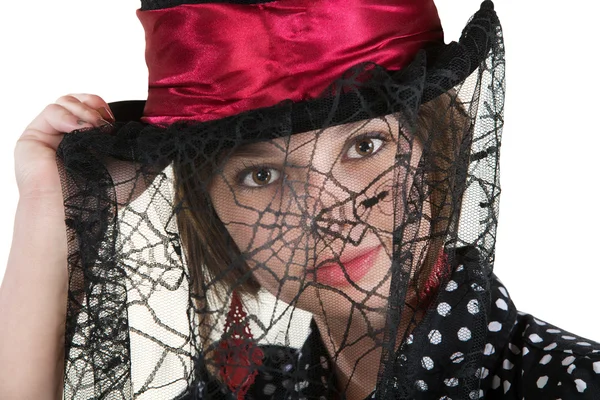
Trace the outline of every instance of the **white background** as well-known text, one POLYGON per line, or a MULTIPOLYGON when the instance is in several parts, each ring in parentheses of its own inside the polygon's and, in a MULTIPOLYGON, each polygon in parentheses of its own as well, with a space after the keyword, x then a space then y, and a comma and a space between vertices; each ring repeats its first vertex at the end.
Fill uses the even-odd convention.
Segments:
MULTIPOLYGON (((596 1, 565 2, 496 0, 496 8, 504 29, 507 61, 505 124, 501 156, 501 175, 502 191, 497 246, 496 273, 507 286, 518 308, 587 338, 600 341, 599 295, 600 291, 600 255, 595 253, 600 246, 599 180, 600 164, 600 90, 597 23, 600 7, 596 1)), ((14 144, 24 128, 44 107, 63 94, 82 92, 98 94, 107 101, 145 98, 147 85, 143 32, 135 14, 139 0, 115 0, 93 1, 71 0, 53 1, 31 0, 9 2, 3 6, 0 33, 2 60, 0 67, 0 117, 3 122, 0 137, 0 178, 2 182, 0 215, 0 278, 4 271, 11 241, 14 213, 18 200, 13 163, 14 144)), ((437 4, 445 31, 446 41, 457 40, 466 21, 479 8, 480 0, 437 0, 437 4)))

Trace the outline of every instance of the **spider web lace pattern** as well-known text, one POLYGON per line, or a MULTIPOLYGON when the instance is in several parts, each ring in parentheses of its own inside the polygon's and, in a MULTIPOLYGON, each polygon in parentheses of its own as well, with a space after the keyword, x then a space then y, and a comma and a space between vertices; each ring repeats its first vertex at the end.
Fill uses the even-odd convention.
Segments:
MULTIPOLYGON (((266 358, 256 363, 258 380, 268 383, 272 365, 283 369, 285 386, 269 393, 302 393, 308 371, 317 366, 297 364, 311 325, 318 329, 331 359, 318 361, 331 379, 325 379, 333 393, 361 388, 379 398, 427 398, 430 393, 409 371, 420 371, 432 344, 428 336, 440 321, 465 333, 443 344, 463 348, 466 360, 460 365, 452 398, 467 398, 480 387, 477 371, 486 341, 485 313, 478 319, 432 317, 440 305, 437 288, 449 285, 450 273, 465 248, 471 250, 466 274, 482 310, 488 310, 499 202, 499 158, 504 106, 504 51, 501 28, 490 2, 484 2, 456 42, 440 48, 423 49, 403 71, 388 71, 375 64, 357 64, 317 98, 298 103, 286 102, 211 122, 177 123, 164 128, 131 121, 66 134, 56 154, 63 187, 68 243, 69 293, 66 325, 64 398, 74 399, 235 398, 237 392, 219 378, 219 370, 241 371, 247 355, 231 350, 227 358, 216 355, 220 343, 227 343, 228 312, 233 294, 238 293, 244 305, 243 325, 256 345, 263 349, 287 349, 279 360, 279 351, 259 351, 266 358), (336 380, 327 365, 338 365, 346 379, 336 380), (404 345, 412 333, 410 352, 404 345)), ((163 3, 147 1, 146 7, 158 7, 163 3)))

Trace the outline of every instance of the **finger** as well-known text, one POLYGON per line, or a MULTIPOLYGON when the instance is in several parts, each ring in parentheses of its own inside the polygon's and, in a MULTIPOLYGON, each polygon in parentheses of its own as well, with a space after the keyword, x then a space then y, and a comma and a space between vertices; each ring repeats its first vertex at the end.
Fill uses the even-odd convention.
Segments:
POLYGON ((42 143, 46 146, 51 148, 55 150, 57 149, 65 134, 66 133, 61 133, 53 135, 49 135, 43 132, 32 129, 26 129, 21 136, 17 141, 17 143, 25 141, 32 141, 42 143))
POLYGON ((101 97, 96 95, 84 93, 78 93, 76 94, 71 94, 70 96, 74 97, 83 103, 97 111, 101 114, 103 118, 114 123, 115 119, 109 106, 101 97))
POLYGON ((34 131, 50 136, 72 131, 76 129, 80 129, 88 127, 92 127, 94 126, 80 119, 64 107, 57 104, 50 104, 28 125, 22 135, 27 135, 29 131, 34 131))
POLYGON ((89 128, 94 126, 79 119, 65 108, 57 104, 50 104, 28 125, 18 140, 34 140, 43 143, 52 148, 56 148, 62 139, 65 132, 70 132, 76 129, 89 128))
POLYGON ((89 123, 96 127, 104 125, 108 123, 102 116, 98 111, 84 103, 77 98, 71 95, 66 95, 68 96, 63 96, 56 100, 56 104, 57 104, 63 107, 79 119, 89 123))

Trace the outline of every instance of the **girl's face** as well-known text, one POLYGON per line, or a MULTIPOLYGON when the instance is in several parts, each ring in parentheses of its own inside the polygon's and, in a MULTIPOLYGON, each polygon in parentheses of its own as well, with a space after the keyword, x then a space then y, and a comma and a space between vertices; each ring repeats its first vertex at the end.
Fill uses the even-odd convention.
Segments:
POLYGON ((380 311, 385 308, 389 287, 393 229, 402 218, 403 196, 411 185, 415 167, 420 156, 420 148, 400 126, 395 116, 389 116, 293 135, 289 137, 243 146, 227 158, 213 179, 210 188, 210 195, 217 213, 245 258, 255 277, 262 286, 278 298, 315 314, 347 314, 352 307, 380 311))

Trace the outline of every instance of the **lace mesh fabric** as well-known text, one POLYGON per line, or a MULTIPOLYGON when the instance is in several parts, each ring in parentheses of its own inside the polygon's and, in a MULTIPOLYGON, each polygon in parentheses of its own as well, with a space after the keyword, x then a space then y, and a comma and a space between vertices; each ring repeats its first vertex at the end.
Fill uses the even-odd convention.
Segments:
MULTIPOLYGON (((286 394, 299 399, 309 383, 301 371, 322 368, 325 361, 337 367, 325 369, 322 385, 335 397, 349 391, 373 393, 376 398, 422 398, 426 382, 414 377, 433 343, 430 336, 440 306, 438 288, 447 284, 462 254, 469 254, 468 272, 482 309, 489 309, 489 278, 492 272, 500 187, 498 161, 503 118, 504 54, 501 29, 490 2, 484 2, 480 11, 469 21, 459 43, 421 51, 410 65, 397 73, 372 64, 358 65, 333 84, 320 99, 299 103, 287 102, 215 121, 191 124, 180 123, 164 128, 132 121, 108 127, 70 132, 56 153, 62 178, 69 243, 69 296, 66 339, 65 398, 147 399, 188 398, 241 398, 245 394, 259 398, 243 380, 265 381, 275 367, 287 383, 286 394), (281 359, 303 360, 298 352, 316 329, 330 358, 315 365, 281 365, 281 359)), ((480 366, 487 331, 484 313, 463 330, 462 320, 447 320, 460 333, 444 346, 461 346, 465 362, 453 366, 461 380, 451 388, 454 398, 466 398, 479 388, 479 379, 473 372, 480 366)))

